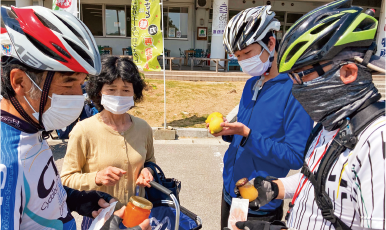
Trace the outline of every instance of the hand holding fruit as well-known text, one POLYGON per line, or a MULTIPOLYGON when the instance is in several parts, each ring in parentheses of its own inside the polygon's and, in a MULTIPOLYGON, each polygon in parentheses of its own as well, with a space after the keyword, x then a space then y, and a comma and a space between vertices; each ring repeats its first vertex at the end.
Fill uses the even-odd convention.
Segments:
POLYGON ((221 114, 217 112, 215 112, 208 116, 208 118, 206 121, 206 126, 209 130, 209 131, 213 136, 232 135, 240 135, 246 137, 249 135, 250 129, 246 126, 240 122, 228 123, 227 119, 221 115, 223 122, 219 122, 221 121, 219 119, 215 119, 216 117, 217 116, 212 114, 221 114), (211 127, 211 125, 212 121, 213 123, 211 127))
POLYGON ((221 124, 227 119, 224 119, 222 114, 218 112, 213 112, 215 113, 210 114, 206 120, 206 125, 207 129, 209 126, 209 131, 211 134, 215 134, 220 132, 222 131, 222 127, 221 124))
POLYGON ((267 204, 273 200, 276 199, 279 193, 279 188, 276 182, 271 181, 277 178, 269 177, 264 178, 259 176, 246 183, 247 178, 240 179, 236 184, 236 186, 234 190, 235 194, 244 198, 250 200, 249 208, 253 210, 259 210, 263 206, 267 204), (253 185, 256 190, 257 188, 257 195, 249 187, 248 190, 243 191, 243 185, 247 185, 245 184, 249 183, 253 185), (254 196, 258 197, 252 200, 254 196), (250 190, 253 192, 248 191, 250 190))

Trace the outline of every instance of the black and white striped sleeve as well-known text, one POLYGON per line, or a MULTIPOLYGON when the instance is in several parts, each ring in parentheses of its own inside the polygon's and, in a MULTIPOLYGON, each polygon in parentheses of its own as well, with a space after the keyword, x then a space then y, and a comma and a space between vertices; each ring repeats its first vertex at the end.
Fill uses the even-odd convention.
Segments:
POLYGON ((293 197, 295 193, 297 187, 303 174, 302 174, 299 172, 295 174, 285 178, 279 178, 283 185, 285 190, 284 199, 289 199, 293 197))
POLYGON ((359 136, 359 141, 354 151, 356 156, 351 171, 353 178, 352 196, 358 201, 354 203, 354 207, 360 216, 361 228, 380 229, 385 229, 386 211, 386 165, 385 140, 386 142, 385 117, 377 120, 359 136))

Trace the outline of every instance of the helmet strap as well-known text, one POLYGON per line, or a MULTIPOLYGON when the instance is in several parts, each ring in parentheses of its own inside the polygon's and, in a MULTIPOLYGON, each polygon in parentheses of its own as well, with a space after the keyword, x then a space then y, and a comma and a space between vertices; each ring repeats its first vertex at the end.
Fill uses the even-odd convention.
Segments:
MULTIPOLYGON (((269 75, 272 65, 273 59, 274 61, 274 56, 275 50, 271 51, 270 51, 268 47, 265 43, 261 41, 257 41, 260 46, 267 51, 270 55, 268 61, 270 62, 269 67, 265 73, 264 74, 265 76, 269 75)), ((276 40, 276 38, 273 32, 272 35, 276 40)))
POLYGON ((42 92, 39 109, 39 123, 35 122, 25 111, 18 101, 15 96, 9 96, 10 101, 11 103, 21 116, 29 123, 35 127, 37 131, 42 131, 42 135, 43 139, 47 139, 49 136, 49 132, 46 131, 42 122, 42 116, 44 109, 45 106, 47 102, 49 90, 55 72, 49 70, 43 87, 42 92))
POLYGON ((43 126, 43 135, 42 133, 43 139, 47 139, 49 136, 49 134, 50 132, 45 131, 44 125, 42 121, 43 112, 48 99, 49 91, 55 72, 53 71, 48 71, 43 88, 42 89, 42 93, 40 101, 39 112, 39 124, 42 128, 43 126))
POLYGON ((324 75, 325 73, 325 71, 324 71, 322 66, 318 63, 314 64, 313 66, 315 70, 318 74, 320 76, 324 75))
POLYGON ((9 98, 11 103, 20 115, 29 123, 35 127, 37 131, 38 131, 44 128, 42 127, 31 118, 25 111, 18 101, 15 96, 10 96, 9 94, 9 98))

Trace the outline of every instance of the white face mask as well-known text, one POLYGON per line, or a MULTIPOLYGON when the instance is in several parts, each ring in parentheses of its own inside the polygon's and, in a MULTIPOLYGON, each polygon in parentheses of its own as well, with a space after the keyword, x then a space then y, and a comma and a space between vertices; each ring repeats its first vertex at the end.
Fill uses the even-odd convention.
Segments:
MULTIPOLYGON (((49 109, 43 113, 42 122, 44 126, 46 131, 48 131, 65 128, 76 120, 80 115, 82 111, 84 105, 85 97, 82 95, 61 95, 53 94, 52 97, 48 96, 51 100, 51 105, 49 109)), ((35 110, 24 95, 24 98, 34 112, 32 115, 39 121, 39 113, 35 111, 35 110)), ((26 73, 27 76, 38 89, 42 92, 41 88, 32 80, 30 76, 26 73)))
POLYGON ((130 108, 134 106, 134 101, 133 96, 120 96, 106 95, 102 94, 102 98, 101 103, 107 111, 108 111, 114 114, 123 114, 127 112, 130 108))
POLYGON ((261 52, 261 53, 250 58, 240 61, 239 62, 240 65, 244 73, 245 73, 251 76, 260 76, 264 74, 268 69, 269 68, 271 63, 270 63, 268 59, 264 64, 261 60, 260 57, 262 54, 264 50, 263 48, 261 52))
MULTIPOLYGON (((42 122, 44 126, 46 131, 49 131, 59 129, 66 127, 75 121, 80 115, 82 111, 84 104, 85 99, 83 95, 61 95, 53 94, 51 100, 51 105, 49 109, 43 113, 42 122)), ((34 112, 32 115, 39 121, 39 113, 34 110, 34 109, 25 97, 24 97, 27 102, 34 112)))

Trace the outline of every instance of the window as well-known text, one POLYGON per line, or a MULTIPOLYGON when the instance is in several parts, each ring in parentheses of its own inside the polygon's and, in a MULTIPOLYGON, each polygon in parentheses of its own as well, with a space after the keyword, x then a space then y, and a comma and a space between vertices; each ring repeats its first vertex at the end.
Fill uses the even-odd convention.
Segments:
POLYGON ((234 16, 241 12, 240 10, 229 10, 229 16, 228 20, 232 19, 234 16))
POLYGON ((287 24, 294 23, 304 15, 303 13, 287 13, 287 24))
POLYGON ((89 29, 94 36, 103 36, 103 30, 102 9, 102 5, 95 5, 83 4, 82 7, 82 15, 83 21, 85 24, 89 29))
POLYGON ((2 1, 1 4, 3 6, 11 7, 12 6, 16 6, 16 2, 14 1, 2 1))
MULTIPOLYGON (((1 5, 4 6, 10 7, 12 6, 16 6, 16 1, 1 1, 1 5)), ((34 2, 33 0, 33 6, 39 6, 40 4, 40 2, 35 0, 34 2)))
POLYGON ((126 36, 126 21, 125 10, 125 6, 118 6, 106 5, 105 12, 105 21, 106 35, 109 36, 126 36))
POLYGON ((186 7, 169 7, 164 9, 164 28, 166 27, 165 33, 164 34, 165 38, 187 38, 188 32, 188 8, 186 7))
POLYGON ((353 0, 352 5, 361 6, 374 7, 378 7, 380 8, 381 6, 381 2, 383 1, 371 0, 353 0))
POLYGON ((128 5, 126 7, 126 35, 127 37, 131 37, 131 7, 132 6, 128 5))
POLYGON ((283 11, 275 11, 275 18, 282 24, 284 24, 285 18, 285 12, 283 11))
MULTIPOLYGON (((82 4, 82 20, 94 36, 110 36, 131 37, 131 5, 108 5, 100 4, 102 5, 82 4)), ((188 7, 164 7, 164 24, 165 38, 187 38, 188 32, 188 7)))

